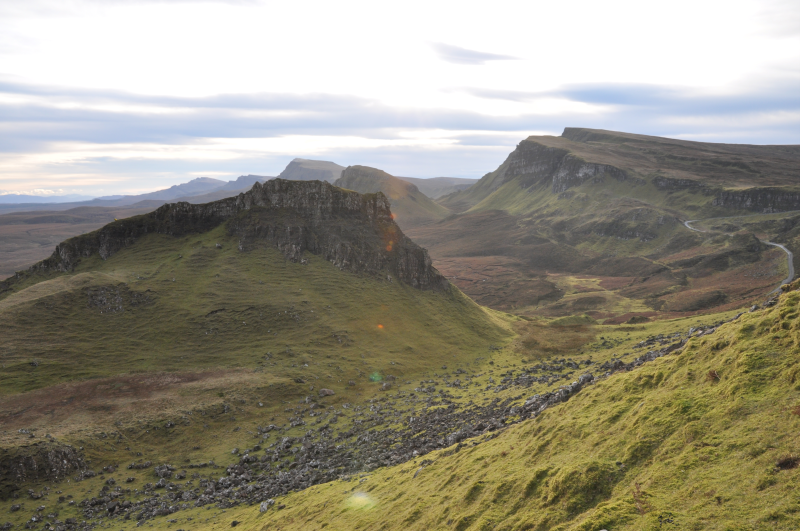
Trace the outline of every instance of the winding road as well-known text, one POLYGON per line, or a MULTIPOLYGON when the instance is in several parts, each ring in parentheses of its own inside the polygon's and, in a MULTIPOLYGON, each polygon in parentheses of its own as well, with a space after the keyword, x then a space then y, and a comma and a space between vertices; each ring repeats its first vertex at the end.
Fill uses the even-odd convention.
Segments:
MULTIPOLYGON (((784 245, 767 241, 761 240, 765 244, 777 247, 783 250, 787 255, 788 274, 787 278, 782 281, 779 287, 775 289, 772 293, 780 291, 780 287, 791 282, 794 279, 795 273, 793 261, 793 253, 784 246, 784 245)), ((715 219, 730 219, 730 217, 725 218, 710 218, 706 220, 687 220, 682 223, 690 230, 703 233, 708 232, 692 227, 690 224, 698 221, 709 221, 715 219)))

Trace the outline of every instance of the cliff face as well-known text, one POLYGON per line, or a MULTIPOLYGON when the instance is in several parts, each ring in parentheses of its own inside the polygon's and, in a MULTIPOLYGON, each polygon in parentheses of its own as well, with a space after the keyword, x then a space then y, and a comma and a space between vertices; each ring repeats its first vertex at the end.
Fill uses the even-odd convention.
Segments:
POLYGON ((718 193, 712 203, 713 205, 737 210, 748 210, 757 212, 768 213, 800 210, 800 192, 791 191, 772 188, 753 188, 744 190, 726 191, 718 193))
POLYGON ((537 184, 551 185, 552 193, 557 194, 589 181, 602 182, 607 176, 623 182, 629 178, 623 170, 607 164, 589 163, 576 156, 565 149, 550 147, 531 140, 524 140, 508 157, 502 181, 503 183, 520 176, 523 186, 527 187, 537 184))
POLYGON ((397 279, 419 289, 444 290, 449 284, 433 267, 426 251, 407 238, 393 221, 388 199, 381 193, 364 194, 343 190, 321 181, 291 181, 276 179, 262 184, 257 182, 250 191, 231 198, 200 205, 185 203, 167 204, 151 213, 114 222, 95 232, 69 239, 57 246, 51 257, 31 267, 29 271, 71 271, 81 259, 97 254, 104 260, 148 233, 157 233, 178 236, 190 233, 206 232, 226 222, 229 234, 238 236, 241 252, 259 245, 274 245, 291 261, 301 261, 305 251, 321 256, 343 270, 358 273, 378 274, 386 270, 397 279))
POLYGON ((536 186, 549 186, 553 194, 559 194, 569 189, 590 181, 597 183, 604 182, 607 177, 620 181, 633 181, 641 185, 641 179, 629 176, 626 172, 612 165, 588 162, 567 149, 545 145, 532 139, 526 139, 520 143, 497 170, 487 175, 466 191, 453 194, 441 200, 442 204, 454 211, 463 211, 477 204, 503 185, 513 180, 518 180, 522 188, 530 188, 536 186))

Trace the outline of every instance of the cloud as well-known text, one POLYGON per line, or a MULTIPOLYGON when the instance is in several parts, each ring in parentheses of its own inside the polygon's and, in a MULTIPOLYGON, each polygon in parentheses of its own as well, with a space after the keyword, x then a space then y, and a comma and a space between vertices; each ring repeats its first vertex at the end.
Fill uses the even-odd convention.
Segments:
POLYGON ((0 190, 0 196, 11 195, 27 195, 40 196, 44 197, 56 195, 64 193, 64 190, 38 189, 31 189, 33 190, 11 191, 0 190))
POLYGON ((518 60, 518 57, 482 52, 459 47, 442 43, 431 43, 431 46, 437 54, 441 60, 455 64, 474 65, 482 65, 489 61, 518 60))
POLYGON ((800 83, 790 78, 766 84, 741 85, 738 93, 716 93, 683 87, 642 84, 608 83, 569 84, 545 92, 468 88, 458 90, 478 98, 506 102, 519 112, 493 115, 470 108, 422 108, 393 106, 373 99, 347 95, 258 93, 191 97, 144 95, 126 92, 25 84, 6 79, 0 81, 0 184, 4 189, 67 188, 93 193, 102 185, 105 194, 164 187, 206 172, 233 177, 243 174, 277 175, 293 157, 324 158, 343 164, 368 164, 399 175, 479 177, 497 167, 519 141, 531 134, 559 134, 565 126, 586 127, 713 142, 800 144, 800 83), (569 113, 540 111, 552 102, 578 102, 569 113))

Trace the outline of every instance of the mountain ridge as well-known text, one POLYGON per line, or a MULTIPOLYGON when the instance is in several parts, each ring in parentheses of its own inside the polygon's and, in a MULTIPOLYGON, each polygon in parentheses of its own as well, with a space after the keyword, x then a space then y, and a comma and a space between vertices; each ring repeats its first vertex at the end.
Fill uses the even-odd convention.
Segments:
POLYGON ((207 231, 228 220, 234 222, 231 231, 240 237, 240 250, 263 241, 269 241, 280 249, 289 260, 301 261, 305 251, 322 255, 340 269, 376 274, 386 268, 399 280, 419 289, 445 290, 449 284, 432 266, 428 253, 408 239, 394 222, 388 201, 382 193, 363 195, 342 190, 322 181, 291 181, 275 179, 262 184, 257 182, 251 190, 238 196, 200 205, 185 203, 167 204, 150 213, 116 221, 95 232, 72 238, 59 244, 51 257, 30 267, 26 273, 68 272, 81 260, 97 254, 103 261, 148 233, 160 233, 174 236, 207 231), (336 223, 339 218, 361 219, 372 226, 374 234, 362 232, 351 233, 344 223, 336 223), (250 210, 265 212, 261 219, 242 217, 250 210))

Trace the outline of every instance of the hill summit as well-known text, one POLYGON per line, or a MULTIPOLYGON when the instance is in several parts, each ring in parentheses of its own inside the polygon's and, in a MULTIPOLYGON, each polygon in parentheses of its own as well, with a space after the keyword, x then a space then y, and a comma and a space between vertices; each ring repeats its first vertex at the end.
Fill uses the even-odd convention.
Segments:
POLYGON ((294 158, 287 166, 278 177, 279 178, 290 180, 320 180, 328 182, 333 182, 340 177, 344 167, 329 161, 314 160, 299 158, 294 158))
POLYGON ((377 274, 386 270, 397 279, 419 289, 444 290, 449 284, 432 266, 427 252, 408 239, 394 222, 389 202, 383 193, 361 194, 337 188, 323 181, 307 181, 303 182, 275 179, 262 184, 257 182, 251 190, 238 196, 200 205, 185 202, 165 205, 150 213, 114 222, 95 232, 69 239, 58 246, 51 257, 31 267, 28 272, 72 271, 81 260, 97 255, 104 260, 148 234, 157 233, 177 236, 208 231, 229 220, 228 232, 239 238, 238 247, 243 250, 268 243, 276 246, 290 261, 302 261, 304 252, 320 255, 340 269, 360 273, 377 274))
POLYGON ((407 228, 427 224, 441 220, 449 215, 449 210, 436 203, 420 191, 416 185, 391 175, 384 171, 370 167, 357 165, 347 167, 342 173, 342 177, 335 182, 336 186, 357 191, 363 193, 372 193, 381 192, 386 195, 391 203, 392 211, 400 225, 407 228))

